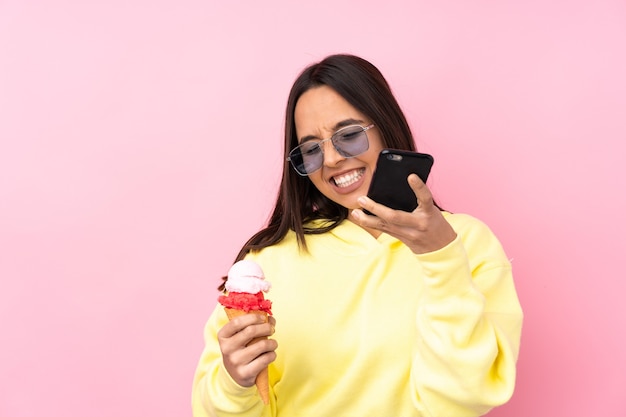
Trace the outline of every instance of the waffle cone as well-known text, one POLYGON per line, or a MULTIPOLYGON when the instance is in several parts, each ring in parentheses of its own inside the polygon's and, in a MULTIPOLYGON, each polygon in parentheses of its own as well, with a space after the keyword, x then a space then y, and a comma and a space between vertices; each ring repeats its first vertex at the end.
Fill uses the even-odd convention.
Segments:
MULTIPOLYGON (((258 374, 255 380, 255 384, 262 399, 265 405, 269 403, 269 385, 268 368, 266 367, 258 374)), ((252 310, 248 312, 241 310, 227 308, 225 307, 224 309, 230 321, 236 317, 248 314, 257 314, 263 316, 266 323, 268 320, 268 315, 266 312, 257 310, 252 310)), ((255 343, 261 340, 267 339, 267 337, 260 337, 254 339, 250 341, 248 345, 255 343)))

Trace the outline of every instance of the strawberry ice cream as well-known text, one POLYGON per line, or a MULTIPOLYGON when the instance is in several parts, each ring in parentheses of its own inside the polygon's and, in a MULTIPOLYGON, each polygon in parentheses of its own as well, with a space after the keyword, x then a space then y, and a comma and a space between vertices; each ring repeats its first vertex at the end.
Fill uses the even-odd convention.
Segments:
POLYGON ((233 265, 228 273, 228 278, 225 284, 228 295, 221 296, 217 299, 224 307, 246 312, 255 311, 262 311, 272 316, 271 307, 271 301, 264 299, 263 292, 268 292, 272 284, 265 280, 264 274, 258 263, 248 260, 241 260, 233 265))

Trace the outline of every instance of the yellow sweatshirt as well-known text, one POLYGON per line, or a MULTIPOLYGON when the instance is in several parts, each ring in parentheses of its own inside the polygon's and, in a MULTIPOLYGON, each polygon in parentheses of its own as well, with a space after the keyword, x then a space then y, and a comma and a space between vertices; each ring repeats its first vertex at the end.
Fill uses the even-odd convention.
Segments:
POLYGON ((478 416, 507 401, 513 393, 522 322, 522 311, 516 295, 509 262, 497 239, 483 223, 468 215, 443 213, 458 235, 454 241, 438 251, 416 256, 397 239, 383 233, 378 239, 347 220, 327 234, 307 235, 308 253, 299 251, 294 234, 290 234, 280 243, 248 256, 260 264, 272 286, 267 298, 272 300, 276 322, 277 360, 269 366, 271 403, 265 407, 254 387, 241 387, 233 381, 223 366, 216 333, 228 320, 221 306, 216 307, 205 328, 205 347, 198 365, 193 384, 192 404, 194 417, 218 416, 265 417, 318 417, 322 416, 363 417, 453 417, 478 416))

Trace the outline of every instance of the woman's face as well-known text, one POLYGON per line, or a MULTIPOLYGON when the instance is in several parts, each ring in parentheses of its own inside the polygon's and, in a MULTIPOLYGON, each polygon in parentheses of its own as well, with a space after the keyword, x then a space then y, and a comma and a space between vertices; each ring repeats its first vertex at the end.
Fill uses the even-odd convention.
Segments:
MULTIPOLYGON (((367 151, 355 157, 347 158, 340 155, 329 140, 322 145, 324 159, 322 167, 309 175, 310 180, 323 195, 338 204, 349 209, 359 208, 357 197, 366 195, 375 169, 378 155, 383 148, 383 143, 378 130, 376 127, 368 130, 369 147, 367 151)), ((364 126, 370 125, 372 121, 367 118, 330 87, 326 86, 321 86, 309 90, 302 94, 296 104, 294 115, 297 136, 300 144, 305 140, 322 140, 330 138, 341 127, 354 124, 364 126)))

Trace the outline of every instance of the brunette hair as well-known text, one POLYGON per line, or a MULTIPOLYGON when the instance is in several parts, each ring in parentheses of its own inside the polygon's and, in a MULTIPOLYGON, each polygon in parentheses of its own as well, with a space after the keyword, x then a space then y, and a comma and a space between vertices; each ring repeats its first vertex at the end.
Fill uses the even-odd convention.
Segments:
MULTIPOLYGON (((257 251, 280 242, 290 230, 295 232, 298 244, 302 249, 306 250, 305 234, 323 234, 332 229, 348 217, 348 210, 321 194, 308 178, 298 175, 286 159, 290 150, 298 145, 294 117, 295 107, 301 95, 310 89, 327 85, 340 95, 350 104, 375 124, 380 134, 384 147, 415 151, 414 140, 408 123, 387 82, 379 70, 367 60, 353 55, 338 54, 329 56, 318 63, 313 64, 304 69, 294 82, 288 98, 285 117, 285 133, 283 155, 283 168, 281 184, 273 212, 266 227, 255 234, 245 243, 234 261, 242 260, 249 251, 257 251), (325 219, 324 227, 306 227, 310 220, 325 219)), ((224 283, 218 289, 224 290, 224 283)))

